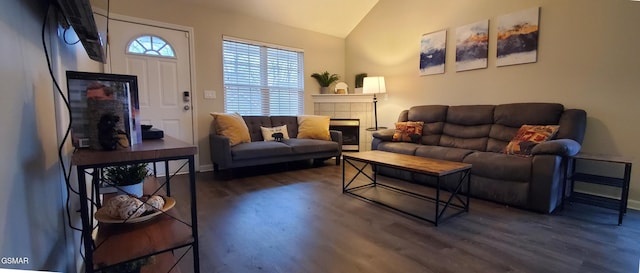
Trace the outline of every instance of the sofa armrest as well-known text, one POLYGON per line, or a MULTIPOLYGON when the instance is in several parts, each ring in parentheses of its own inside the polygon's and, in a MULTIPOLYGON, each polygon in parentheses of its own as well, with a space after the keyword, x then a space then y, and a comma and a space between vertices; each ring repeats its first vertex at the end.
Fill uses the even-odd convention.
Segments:
POLYGON ((544 154, 533 156, 532 161, 532 167, 531 180, 529 184, 529 188, 528 207, 535 211, 543 213, 550 213, 562 202, 562 190, 564 175, 564 168, 562 164, 563 157, 558 155, 544 154))
POLYGON ((210 154, 211 160, 214 165, 214 168, 219 167, 226 168, 232 164, 231 151, 230 141, 228 137, 220 136, 221 135, 210 134, 209 139, 210 137, 210 154))
POLYGON ((342 152, 342 148, 343 140, 342 132, 337 130, 330 130, 330 132, 331 140, 338 143, 338 152, 339 156, 342 152))
POLYGON ((532 155, 548 154, 553 155, 563 156, 563 157, 576 155, 581 149, 581 145, 577 141, 570 139, 556 139, 537 144, 532 150, 532 155))
POLYGON ((377 138, 381 140, 382 141, 392 141, 395 130, 393 129, 386 129, 382 130, 374 131, 372 135, 373 138, 377 138))

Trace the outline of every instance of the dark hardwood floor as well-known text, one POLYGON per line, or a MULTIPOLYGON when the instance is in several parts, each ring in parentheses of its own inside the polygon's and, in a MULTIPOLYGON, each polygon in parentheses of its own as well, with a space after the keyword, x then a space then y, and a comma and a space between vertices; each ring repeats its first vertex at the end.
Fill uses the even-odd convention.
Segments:
MULTIPOLYGON (((209 172, 197 174, 197 197, 200 239, 200 272, 368 272, 573 272, 639 272, 640 254, 640 211, 629 210, 621 227, 617 225, 616 211, 580 204, 567 204, 563 210, 550 215, 540 214, 472 198, 470 212, 450 219, 436 227, 428 223, 342 193, 341 188, 342 166, 335 166, 331 159, 321 166, 309 166, 302 164, 277 165, 236 170, 231 178, 209 172)), ((187 183, 173 183, 172 189, 179 200, 186 195, 187 183)), ((190 252, 180 264, 181 272, 192 272, 190 252)), ((186 202, 179 202, 176 208, 187 214, 186 202)), ((178 176, 176 182, 186 182, 186 176, 178 176)), ((393 179, 379 177, 381 181, 395 183, 393 179)))

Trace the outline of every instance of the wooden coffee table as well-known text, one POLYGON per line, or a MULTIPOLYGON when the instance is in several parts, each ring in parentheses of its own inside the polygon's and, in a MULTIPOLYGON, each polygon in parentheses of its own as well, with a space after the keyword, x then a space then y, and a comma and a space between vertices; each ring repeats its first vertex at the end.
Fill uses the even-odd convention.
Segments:
POLYGON ((464 163, 433 159, 409 155, 380 151, 367 151, 365 152, 349 153, 343 154, 343 187, 343 193, 347 193, 369 201, 392 209, 432 223, 436 226, 444 220, 462 213, 469 211, 469 196, 470 184, 469 175, 472 165, 464 163), (369 166, 375 167, 382 166, 407 171, 417 174, 422 174, 434 177, 436 181, 435 192, 435 197, 422 194, 379 182, 375 171, 370 175, 364 171, 369 166), (379 187, 426 201, 424 206, 434 206, 432 217, 428 218, 399 208, 381 200, 360 194, 361 190, 379 187), (449 188, 441 180, 445 177, 459 174, 459 180, 454 186, 449 188), (365 176, 372 183, 350 187, 351 185, 361 175, 365 176), (347 181, 345 170, 347 164, 358 171, 352 178, 347 181), (448 208, 456 209, 456 212, 448 214, 443 218, 448 208), (441 190, 448 192, 448 198, 441 195, 441 190), (366 163, 358 167, 355 162, 366 163), (462 192, 466 181, 466 192, 462 192))

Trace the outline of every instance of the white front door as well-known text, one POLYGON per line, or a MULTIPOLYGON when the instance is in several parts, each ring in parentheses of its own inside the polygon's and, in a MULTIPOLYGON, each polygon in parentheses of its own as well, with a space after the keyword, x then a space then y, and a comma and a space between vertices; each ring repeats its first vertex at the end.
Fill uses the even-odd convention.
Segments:
MULTIPOLYGON (((138 79, 138 94, 140 105, 140 116, 141 124, 147 124, 164 131, 164 135, 179 139, 190 144, 194 143, 193 114, 190 60, 190 39, 187 31, 178 30, 111 19, 109 23, 109 56, 107 66, 111 73, 120 74, 136 75, 138 79), (133 42, 133 48, 129 47, 133 42)), ((175 171, 172 163, 171 170, 175 171)), ((184 168, 181 172, 189 170, 184 168)), ((160 174, 164 173, 161 169, 160 174)))

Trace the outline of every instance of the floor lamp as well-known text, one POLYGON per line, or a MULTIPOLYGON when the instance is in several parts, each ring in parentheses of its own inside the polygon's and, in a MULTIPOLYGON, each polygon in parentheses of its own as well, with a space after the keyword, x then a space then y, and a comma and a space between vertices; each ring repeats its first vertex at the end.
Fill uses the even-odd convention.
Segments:
POLYGON ((363 81, 363 94, 373 94, 374 116, 375 123, 375 127, 368 128, 365 130, 372 131, 376 131, 380 129, 385 129, 388 127, 378 127, 377 116, 377 96, 375 95, 382 93, 386 93, 386 90, 384 77, 365 77, 363 81))

